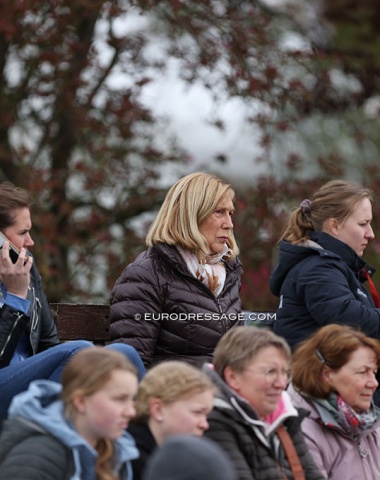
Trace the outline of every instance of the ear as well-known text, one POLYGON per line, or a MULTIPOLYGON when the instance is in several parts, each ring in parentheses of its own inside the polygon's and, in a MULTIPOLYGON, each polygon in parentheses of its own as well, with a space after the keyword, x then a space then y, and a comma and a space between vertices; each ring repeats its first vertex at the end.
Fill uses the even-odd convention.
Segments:
POLYGON ((84 413, 86 409, 86 397, 83 393, 79 392, 75 392, 72 397, 71 402, 73 406, 78 413, 84 413))
POLYGON ((161 399, 157 398, 154 398, 150 400, 149 408, 150 412, 150 416, 157 421, 160 422, 163 420, 163 409, 164 405, 161 399))
POLYGON ((339 224, 336 218, 329 218, 326 222, 326 232, 336 237, 340 236, 339 235, 339 224))
POLYGON ((329 385, 331 385, 331 370, 328 366, 324 365, 322 369, 321 375, 322 381, 328 384, 329 385))
POLYGON ((239 392, 240 390, 240 375, 234 370, 231 367, 227 366, 224 371, 224 377, 225 381, 229 387, 231 387, 234 391, 239 392))

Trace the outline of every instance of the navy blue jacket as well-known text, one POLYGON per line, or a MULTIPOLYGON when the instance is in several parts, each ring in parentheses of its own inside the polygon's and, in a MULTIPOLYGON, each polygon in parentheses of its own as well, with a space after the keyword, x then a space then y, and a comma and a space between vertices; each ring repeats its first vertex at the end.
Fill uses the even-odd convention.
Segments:
POLYGON ((285 338, 292 348, 305 339, 322 326, 333 323, 337 323, 357 326, 370 337, 380 339, 380 309, 376 308, 370 294, 362 284, 364 278, 359 272, 365 268, 371 276, 374 272, 354 250, 345 243, 324 232, 313 232, 307 246, 293 245, 286 241, 281 241, 280 246, 279 264, 271 274, 270 283, 270 288, 273 294, 280 297, 280 303, 277 313, 274 329, 275 333, 285 338))

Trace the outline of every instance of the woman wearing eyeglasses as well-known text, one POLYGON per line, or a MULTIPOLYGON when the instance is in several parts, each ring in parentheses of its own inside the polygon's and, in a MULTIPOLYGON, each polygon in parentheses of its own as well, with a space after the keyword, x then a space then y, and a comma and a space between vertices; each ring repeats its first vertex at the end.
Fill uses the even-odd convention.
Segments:
POLYGON ((235 327, 223 336, 215 349, 213 365, 206 364, 204 368, 218 388, 219 392, 216 397, 213 409, 208 419, 210 428, 204 433, 222 447, 233 463, 239 480, 321 480, 325 478, 318 469, 309 453, 299 426, 307 411, 298 410, 293 406, 285 389, 290 378, 290 367, 291 351, 286 341, 269 330, 252 327, 235 327))
POLYGON ((316 464, 329 480, 374 480, 380 478, 380 409, 373 404, 373 395, 378 385, 376 373, 380 364, 380 342, 349 326, 332 324, 324 327, 298 347, 294 355, 292 384, 289 388, 289 393, 295 405, 308 409, 311 413, 302 424, 305 439, 316 464))

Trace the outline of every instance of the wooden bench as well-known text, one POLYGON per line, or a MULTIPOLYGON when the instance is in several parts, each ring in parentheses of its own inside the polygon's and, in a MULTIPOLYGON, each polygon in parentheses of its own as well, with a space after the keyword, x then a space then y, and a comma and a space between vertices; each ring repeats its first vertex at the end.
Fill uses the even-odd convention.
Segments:
POLYGON ((83 339, 88 340, 100 345, 104 345, 109 339, 109 305, 103 304, 72 304, 58 303, 49 305, 57 325, 59 337, 63 341, 83 339))
MULTIPOLYGON (((54 304, 49 304, 57 325, 59 337, 63 341, 83 339, 88 340, 100 345, 104 345, 110 340, 109 335, 109 305, 105 304, 73 304, 58 303, 54 304)), ((245 311, 242 324, 260 326, 272 328, 274 323, 275 315, 273 312, 257 312, 245 311)))

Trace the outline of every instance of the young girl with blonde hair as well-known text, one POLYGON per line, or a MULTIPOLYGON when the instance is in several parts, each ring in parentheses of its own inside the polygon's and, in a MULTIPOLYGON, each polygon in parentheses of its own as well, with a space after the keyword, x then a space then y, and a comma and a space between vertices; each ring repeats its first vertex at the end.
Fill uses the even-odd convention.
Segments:
POLYGON ((162 363, 150 369, 140 384, 136 400, 136 415, 128 429, 134 438, 140 453, 140 457, 132 462, 133 470, 133 480, 141 480, 148 459, 155 448, 163 443, 166 439, 176 435, 188 434, 194 436, 201 436, 208 427, 207 416, 212 408, 215 387, 205 374, 200 370, 184 362, 174 361, 162 363))

